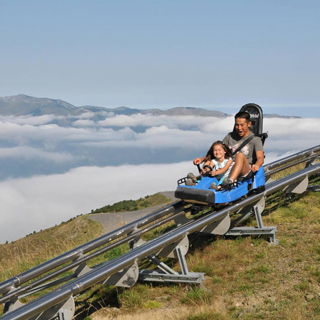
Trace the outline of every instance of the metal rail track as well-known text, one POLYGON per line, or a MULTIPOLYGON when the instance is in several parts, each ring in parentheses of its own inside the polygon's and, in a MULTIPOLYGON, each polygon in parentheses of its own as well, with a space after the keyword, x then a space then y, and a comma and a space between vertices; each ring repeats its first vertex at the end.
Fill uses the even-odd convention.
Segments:
POLYGON ((16 276, 1 283, 0 284, 0 293, 5 293, 49 271, 61 266, 66 263, 79 259, 79 263, 75 262, 75 266, 81 263, 80 259, 84 259, 83 255, 115 240, 134 232, 140 228, 149 224, 157 220, 162 219, 170 214, 174 215, 182 211, 184 207, 181 200, 166 207, 141 218, 102 236, 76 248, 71 250, 48 261, 16 276))
POLYGON ((273 162, 264 166, 265 175, 267 180, 269 179, 271 175, 275 174, 297 165, 301 163, 307 163, 307 165, 312 163, 318 159, 320 159, 320 145, 313 147, 297 153, 291 155, 281 159, 273 162))

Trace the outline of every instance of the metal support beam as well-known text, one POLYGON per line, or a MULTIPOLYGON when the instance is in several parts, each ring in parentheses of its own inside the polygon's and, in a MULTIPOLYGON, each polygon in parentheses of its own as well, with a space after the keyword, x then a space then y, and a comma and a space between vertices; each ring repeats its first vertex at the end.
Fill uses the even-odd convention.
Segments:
POLYGON ((75 305, 74 301, 73 296, 69 296, 71 297, 66 301, 65 302, 52 307, 43 312, 40 316, 34 318, 34 319, 39 320, 57 320, 55 319, 62 320, 72 320, 73 317, 75 312, 75 305))
POLYGON ((265 227, 261 228, 255 227, 236 227, 232 229, 231 229, 225 234, 228 236, 238 236, 236 237, 243 236, 269 236, 269 240, 270 244, 276 245, 280 242, 276 239, 277 226, 271 226, 269 227, 265 227))
POLYGON ((134 264, 129 267, 123 269, 109 277, 107 280, 103 281, 103 284, 108 285, 114 285, 120 287, 126 287, 128 288, 133 286, 137 282, 139 274, 139 268, 137 262, 134 263, 134 264))
POLYGON ((177 275, 179 273, 175 271, 163 262, 157 258, 157 257, 153 255, 150 255, 147 257, 149 261, 156 265, 164 274, 173 274, 177 275))
POLYGON ((203 233, 217 235, 224 235, 230 228, 230 215, 226 215, 222 220, 218 221, 204 227, 200 232, 203 233))
POLYGON ((188 275, 176 274, 170 274, 172 275, 162 273, 158 271, 145 270, 141 270, 140 274, 139 275, 139 281, 152 282, 163 282, 180 283, 197 284, 201 285, 203 280, 204 280, 204 273, 197 273, 189 272, 188 275))
POLYGON ((184 249, 182 246, 178 246, 174 249, 176 250, 176 255, 178 258, 181 270, 181 272, 175 271, 168 266, 164 263, 154 256, 148 256, 148 259, 152 262, 157 265, 160 270, 140 270, 139 277, 139 281, 158 282, 173 282, 178 283, 201 284, 204 279, 204 273, 199 273, 189 272, 187 264, 185 257, 184 249))
POLYGON ((182 275, 188 275, 189 273, 189 272, 186 260, 182 250, 180 246, 179 245, 176 249, 177 254, 179 262, 181 267, 181 271, 182 275))
POLYGON ((270 244, 276 245, 280 242, 276 238, 276 233, 277 229, 276 226, 267 226, 269 227, 264 226, 262 218, 262 213, 265 207, 265 198, 261 198, 256 204, 247 206, 243 211, 243 215, 237 219, 233 225, 237 224, 242 221, 249 218, 250 216, 254 214, 257 223, 257 227, 234 227, 229 230, 225 235, 230 236, 246 236, 250 235, 257 236, 268 236, 270 244))
POLYGON ((185 237, 175 242, 174 242, 160 250, 157 254, 157 255, 161 257, 178 258, 176 248, 180 246, 180 250, 182 250, 184 255, 186 255, 189 249, 189 240, 187 236, 185 236, 185 237))
POLYGON ((288 194, 293 193, 297 194, 301 194, 305 192, 307 189, 309 181, 308 176, 304 176, 306 177, 302 180, 287 186, 287 187, 282 190, 288 194))

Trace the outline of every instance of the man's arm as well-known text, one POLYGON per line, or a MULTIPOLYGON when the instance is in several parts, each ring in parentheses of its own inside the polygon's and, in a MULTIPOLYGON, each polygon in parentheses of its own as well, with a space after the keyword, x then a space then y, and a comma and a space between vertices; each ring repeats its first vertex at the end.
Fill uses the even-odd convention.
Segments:
POLYGON ((255 164, 254 163, 251 167, 252 172, 257 172, 262 165, 263 165, 264 161, 264 152, 262 151, 256 151, 256 156, 257 160, 255 164))

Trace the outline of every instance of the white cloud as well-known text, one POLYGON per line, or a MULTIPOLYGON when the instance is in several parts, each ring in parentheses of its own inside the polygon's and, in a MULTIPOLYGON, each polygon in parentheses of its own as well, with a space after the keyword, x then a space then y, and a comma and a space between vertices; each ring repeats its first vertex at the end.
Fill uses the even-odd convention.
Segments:
POLYGON ((15 116, 9 115, 11 116, 0 116, 0 120, 1 122, 5 122, 14 123, 22 125, 26 124, 33 125, 41 125, 49 123, 52 121, 62 117, 60 115, 60 117, 52 115, 32 116, 31 115, 23 116, 15 116))
MULTIPOLYGON (((91 112, 84 112, 86 113, 81 113, 81 114, 76 116, 72 116, 73 117, 71 118, 84 119, 89 119, 95 116, 95 113, 91 112)), ((67 116, 70 118, 71 116, 67 116)))
POLYGON ((98 133, 101 134, 99 139, 81 143, 84 145, 98 148, 103 147, 105 148, 112 147, 120 149, 129 147, 157 149, 170 148, 180 148, 207 149, 216 139, 221 139, 221 135, 215 132, 213 133, 204 133, 200 131, 196 131, 175 129, 171 129, 165 126, 158 127, 153 127, 148 129, 143 133, 137 133, 129 128, 125 128, 118 131, 109 130, 108 134, 104 137, 102 132, 98 133))
POLYGON ((265 147, 266 154, 269 152, 275 151, 282 154, 286 152, 293 153, 318 145, 319 145, 320 127, 320 118, 314 118, 310 119, 306 118, 296 119, 274 119, 268 118, 264 120, 264 131, 268 131, 269 137, 266 142, 265 147))
POLYGON ((74 121, 72 125, 76 127, 87 127, 94 126, 96 125, 95 121, 89 120, 76 120, 78 121, 74 121))
POLYGON ((70 161, 74 160, 74 156, 70 154, 65 153, 49 152, 30 147, 21 146, 21 147, 4 148, 0 148, 0 158, 21 158, 31 160, 29 159, 34 159, 38 158, 43 159, 50 161, 60 163, 58 162, 63 162, 70 161))
POLYGON ((40 176, 24 179, 11 179, 0 183, 0 222, 1 228, 0 243, 15 240, 35 231, 53 226, 78 215, 87 213, 94 209, 126 199, 137 199, 160 191, 175 190, 177 180, 191 171, 196 170, 191 161, 182 163, 155 165, 147 165, 133 166, 129 165, 116 167, 79 167, 61 175, 40 176))
MULTIPOLYGON (((111 146, 120 148, 130 146, 142 148, 146 147, 155 149, 169 147, 186 147, 203 148, 202 145, 209 147, 210 143, 216 140, 221 139, 225 136, 227 132, 231 131, 233 126, 233 117, 229 117, 221 119, 210 117, 177 117, 140 115, 129 116, 116 116, 105 120, 103 123, 115 126, 135 126, 142 125, 150 128, 146 129, 144 133, 138 133, 134 132, 130 129, 116 131, 108 130, 105 138, 103 139, 104 131, 97 131, 97 136, 100 135, 99 139, 94 139, 90 140, 90 146, 111 146), (185 128, 191 126, 196 129, 189 130, 185 128)), ((264 121, 264 130, 269 132, 269 137, 266 145, 270 149, 275 148, 278 150, 287 151, 301 149, 308 145, 308 147, 318 144, 318 136, 320 132, 320 119, 272 119, 266 118, 264 121), (286 143, 289 139, 290 144, 286 143), (282 143, 280 139, 284 140, 282 143)))
MULTIPOLYGON (((190 171, 196 171, 191 161, 181 163, 137 166, 130 165, 114 167, 80 167, 61 175, 39 176, 23 179, 13 179, 0 182, 0 212, 5 213, 1 215, 0 226, 7 226, 1 233, 0 242, 20 238, 31 232, 46 228, 80 214, 89 212, 93 209, 125 199, 134 199, 160 191, 174 190, 176 186, 176 180, 184 176, 190 171)), ((60 151, 59 146, 67 142, 79 144, 80 148, 93 147, 118 147, 121 153, 126 147, 147 148, 151 149, 174 148, 198 150, 201 157, 214 140, 222 139, 226 133, 232 129, 233 123, 233 117, 223 119, 209 118, 202 118, 186 119, 182 117, 171 118, 167 117, 165 122, 163 118, 152 117, 140 115, 135 123, 154 124, 143 132, 136 132, 127 126, 118 130, 102 127, 85 127, 87 119, 79 120, 78 125, 83 121, 83 127, 62 127, 52 124, 38 125, 22 124, 6 122, 0 122, 0 136, 2 141, 19 143, 19 146, 1 148, 0 153, 0 158, 11 157, 23 157, 27 159, 44 159, 56 162, 60 162, 73 160, 74 155, 60 151), (41 142, 37 148, 27 144, 31 141, 41 142), (184 126, 191 122, 195 129, 187 130, 184 126)), ((320 119, 265 119, 264 124, 265 131, 270 133, 265 145, 266 157, 266 163, 319 144, 320 124, 320 119)))
MULTIPOLYGON (((156 149, 169 147, 176 148, 184 148, 205 149, 209 148, 210 144, 216 140, 220 140, 232 129, 234 121, 232 116, 224 119, 212 118, 193 118, 193 125, 197 126, 197 130, 187 130, 178 126, 183 122, 183 117, 175 117, 177 122, 168 124, 159 124, 163 122, 161 119, 158 124, 147 129, 142 133, 137 133, 128 128, 124 130, 115 131, 109 130, 105 138, 100 139, 105 132, 99 130, 100 138, 89 142, 84 142, 86 145, 94 147, 110 147, 125 148, 129 146, 140 148, 149 148, 156 149)), ((266 150, 270 151, 273 150, 281 152, 294 151, 304 149, 319 144, 318 137, 320 133, 320 119, 272 119, 266 118, 264 121, 264 131, 269 133, 269 137, 266 142, 266 150)), ((151 124, 158 117, 154 117, 139 115, 139 123, 151 124), (150 123, 149 118, 153 118, 150 123)), ((189 123, 190 119, 185 122, 183 124, 189 123)))
MULTIPOLYGON (((142 149, 159 150, 171 148, 182 150, 197 150, 204 153, 214 141, 222 139, 232 129, 234 121, 232 116, 226 118, 179 116, 172 117, 164 116, 154 116, 138 114, 131 116, 114 116, 106 119, 102 122, 96 122, 91 119, 81 119, 75 122, 73 127, 61 127, 55 124, 31 125, 23 122, 33 123, 32 117, 24 120, 20 116, 16 123, 12 120, 5 122, 0 122, 0 142, 3 141, 3 146, 7 148, 20 147, 29 147, 31 153, 29 157, 45 159, 47 152, 54 156, 55 161, 70 161, 68 154, 69 147, 80 156, 91 158, 91 148, 95 149, 112 147, 120 150, 130 147, 142 149), (122 126, 117 130, 99 125, 99 123, 122 126), (144 129, 135 131, 131 128, 142 125, 144 129)), ((264 131, 269 131, 269 137, 266 142, 265 147, 266 153, 274 152, 281 153, 301 150, 319 144, 318 136, 320 135, 320 118, 304 119, 264 118, 264 131)), ((6 156, 21 156, 18 149, 6 149, 6 156)), ((34 123, 40 123, 40 117, 35 117, 34 123)))
POLYGON ((103 126, 121 127, 128 126, 132 127, 141 126, 151 127, 154 126, 165 126, 169 128, 177 128, 185 126, 196 126, 200 128, 209 124, 214 124, 225 123, 225 121, 231 122, 225 119, 234 119, 230 117, 223 119, 215 117, 185 116, 168 116, 164 115, 156 116, 148 114, 135 114, 130 116, 126 115, 116 115, 97 122, 98 125, 103 126))
POLYGON ((0 122, 0 139, 7 142, 14 141, 14 142, 43 141, 48 140, 53 141, 57 141, 61 142, 63 140, 69 141, 78 140, 92 139, 93 135, 97 132, 92 130, 87 130, 83 128, 61 127, 55 124, 50 124, 35 126, 27 124, 21 125, 16 123, 4 122, 0 122))

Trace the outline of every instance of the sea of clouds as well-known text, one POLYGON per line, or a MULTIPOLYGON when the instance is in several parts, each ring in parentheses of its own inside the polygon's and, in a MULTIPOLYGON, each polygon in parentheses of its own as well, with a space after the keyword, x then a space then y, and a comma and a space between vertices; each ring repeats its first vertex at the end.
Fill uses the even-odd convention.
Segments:
MULTIPOLYGON (((190 172, 196 172, 196 168, 192 165, 192 159, 197 156, 203 156, 213 141, 221 139, 232 129, 234 121, 233 117, 221 118, 185 116, 155 116, 138 114, 129 116, 105 113, 97 120, 91 112, 77 117, 66 117, 50 115, 34 117, 29 116, 17 117, 8 116, 0 118, 0 162, 2 169, 0 176, 0 243, 15 240, 33 232, 53 226, 78 215, 88 213, 94 209, 126 199, 137 199, 161 191, 175 190, 178 179, 190 172)), ((264 118, 264 131, 270 135, 265 144, 266 163, 314 146, 319 145, 320 125, 320 118, 264 118)))

